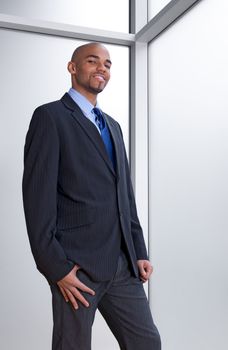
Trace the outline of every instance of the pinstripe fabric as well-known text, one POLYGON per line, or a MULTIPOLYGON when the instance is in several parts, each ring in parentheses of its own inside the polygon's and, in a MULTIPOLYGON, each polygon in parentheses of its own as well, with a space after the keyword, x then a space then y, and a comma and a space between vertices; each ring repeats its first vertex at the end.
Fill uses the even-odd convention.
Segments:
POLYGON ((125 242, 134 276, 138 276, 137 259, 146 259, 147 255, 141 227, 138 220, 127 160, 120 127, 116 121, 104 114, 105 119, 110 131, 114 144, 117 161, 115 173, 102 140, 95 126, 85 117, 80 109, 67 93, 61 100, 44 105, 37 108, 32 118, 26 138, 24 158, 23 193, 24 206, 27 228, 32 251, 38 268, 46 277, 49 282, 56 282, 67 274, 75 263, 81 266, 94 280, 101 281, 110 280, 115 272, 120 251, 121 239, 125 242))
POLYGON ((105 319, 109 327, 115 336, 119 344, 121 350, 161 350, 161 340, 157 329, 153 321, 148 302, 144 289, 140 280, 132 275, 128 267, 128 263, 125 255, 121 252, 118 263, 116 272, 111 281, 103 282, 93 282, 84 271, 80 270, 77 272, 78 278, 95 291, 97 295, 93 296, 83 293, 85 297, 90 302, 90 307, 86 308, 80 305, 79 309, 75 312, 71 306, 65 302, 59 290, 55 285, 51 286, 53 298, 54 327, 53 332, 53 350, 91 350, 91 330, 96 310, 98 308, 105 319))

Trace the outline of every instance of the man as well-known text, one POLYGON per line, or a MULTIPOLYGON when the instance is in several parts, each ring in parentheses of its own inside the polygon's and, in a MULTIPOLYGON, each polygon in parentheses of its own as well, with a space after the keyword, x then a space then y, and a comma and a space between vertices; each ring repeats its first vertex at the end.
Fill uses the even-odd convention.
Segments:
POLYGON ((111 64, 109 52, 102 44, 90 43, 76 49, 68 66, 72 81, 72 88, 60 100, 38 107, 34 112, 26 138, 24 161, 23 194, 26 223, 32 251, 39 271, 44 274, 50 285, 53 298, 53 350, 87 350, 91 348, 91 330, 96 310, 98 308, 118 341, 121 349, 132 350, 157 350, 161 348, 159 335, 153 321, 142 283, 148 280, 152 272, 152 267, 148 259, 142 231, 138 220, 124 144, 120 127, 116 121, 101 111, 97 103, 97 94, 102 92, 109 80, 111 64))

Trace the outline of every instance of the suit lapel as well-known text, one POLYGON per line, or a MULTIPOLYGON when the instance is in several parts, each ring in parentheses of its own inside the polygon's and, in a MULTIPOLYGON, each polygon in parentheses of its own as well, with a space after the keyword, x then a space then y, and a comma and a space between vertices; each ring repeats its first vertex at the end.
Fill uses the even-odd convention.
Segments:
POLYGON ((89 119, 85 117, 83 113, 77 104, 73 101, 71 97, 66 93, 62 98, 61 100, 65 105, 68 108, 72 110, 72 115, 74 119, 81 127, 94 146, 101 156, 115 177, 115 172, 106 150, 105 146, 101 137, 96 127, 95 126, 89 119))
POLYGON ((114 122, 105 114, 104 113, 105 119, 107 124, 113 141, 113 145, 115 150, 116 162, 116 175, 118 178, 119 174, 119 170, 121 166, 122 162, 121 155, 121 151, 120 147, 121 145, 121 141, 118 133, 117 132, 117 128, 114 122))

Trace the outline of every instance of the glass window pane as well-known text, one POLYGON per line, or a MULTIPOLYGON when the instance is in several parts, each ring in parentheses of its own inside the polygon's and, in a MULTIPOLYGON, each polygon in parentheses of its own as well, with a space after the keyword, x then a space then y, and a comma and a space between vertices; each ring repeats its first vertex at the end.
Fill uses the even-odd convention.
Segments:
POLYGON ((125 32, 129 32, 129 0, 117 0, 113 1, 99 0, 93 1, 95 0, 41 0, 37 1, 25 0, 0 0, 0 12, 19 16, 57 22, 102 29, 113 31, 125 32))
POLYGON ((228 173, 228 101, 227 97, 228 85, 228 54, 227 23, 228 1, 222 0, 218 3, 213 0, 202 1, 150 44, 149 72, 150 78, 150 172, 151 189, 150 193, 151 253, 156 273, 153 278, 151 288, 154 313, 157 317, 165 349, 206 350, 225 349, 227 345, 228 308, 227 299, 227 280, 224 276, 228 275, 227 253, 228 241, 228 189, 227 185, 228 173))
POLYGON ((148 0, 148 19, 150 20, 159 12, 171 1, 169 0, 148 0))
MULTIPOLYGON (((0 58, 0 74, 1 78, 0 91, 0 107, 1 125, 0 130, 1 188, 0 204, 1 218, 1 254, 0 258, 1 274, 1 281, 5 287, 0 301, 1 342, 1 349, 30 349, 35 350, 48 349, 51 342, 51 296, 46 282, 36 270, 29 247, 26 231, 22 202, 21 185, 23 166, 23 149, 27 130, 33 111, 37 106, 60 98, 70 87, 70 76, 67 70, 67 64, 75 47, 85 43, 77 40, 23 32, 0 29, 1 53, 0 58), (20 297, 20 303, 15 296, 15 284, 17 288, 17 293, 20 297), (9 271, 14 271, 13 278, 9 278, 9 271), (18 322, 12 322, 12 313, 14 318, 18 322), (23 274, 23 283, 20 282, 23 274), (5 303, 8 299, 11 303, 5 303)), ((115 45, 107 45, 113 62, 111 79, 103 93, 99 95, 98 100, 102 109, 119 121, 124 133, 126 144, 128 144, 129 124, 129 55, 128 48, 115 45)), ((114 350, 119 347, 102 319, 98 318, 95 322, 96 331, 94 332, 93 345, 93 350, 107 349, 114 350)))

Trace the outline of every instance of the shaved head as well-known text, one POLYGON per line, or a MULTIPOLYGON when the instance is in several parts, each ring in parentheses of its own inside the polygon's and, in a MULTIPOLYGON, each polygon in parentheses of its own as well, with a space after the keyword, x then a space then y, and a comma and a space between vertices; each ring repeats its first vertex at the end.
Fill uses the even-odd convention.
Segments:
POLYGON ((108 51, 105 46, 99 43, 93 42, 95 43, 90 43, 82 45, 76 48, 72 55, 71 60, 73 62, 78 63, 80 60, 88 50, 88 49, 98 47, 102 48, 102 49, 107 51, 108 54, 108 51))
POLYGON ((71 60, 68 64, 68 71, 70 72, 72 81, 72 87, 87 98, 89 101, 95 105, 96 101, 97 94, 103 91, 108 82, 110 78, 110 71, 112 63, 110 59, 110 55, 109 52, 105 46, 99 43, 94 42, 83 45, 76 48, 72 55, 71 60))

